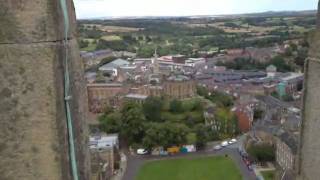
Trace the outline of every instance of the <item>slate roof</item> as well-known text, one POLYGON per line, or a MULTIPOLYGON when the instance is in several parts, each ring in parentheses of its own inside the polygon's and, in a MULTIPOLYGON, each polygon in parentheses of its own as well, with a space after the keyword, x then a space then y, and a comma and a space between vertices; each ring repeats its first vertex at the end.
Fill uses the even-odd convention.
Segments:
POLYGON ((111 62, 106 64, 99 67, 99 70, 108 70, 120 67, 121 66, 129 65, 130 64, 129 61, 128 61, 121 59, 117 59, 111 62))
POLYGON ((298 150, 298 138, 294 136, 294 135, 287 132, 283 132, 285 133, 282 133, 279 137, 281 141, 285 143, 285 144, 289 146, 289 147, 292 151, 293 154, 297 154, 298 150))

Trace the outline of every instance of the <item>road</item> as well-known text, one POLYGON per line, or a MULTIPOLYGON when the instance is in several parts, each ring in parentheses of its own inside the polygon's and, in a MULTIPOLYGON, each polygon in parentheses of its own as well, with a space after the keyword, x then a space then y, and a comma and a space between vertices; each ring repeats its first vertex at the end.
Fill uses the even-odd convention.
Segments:
POLYGON ((226 154, 233 159, 235 163, 238 167, 243 176, 243 179, 248 180, 255 180, 255 176, 253 171, 249 171, 247 167, 242 160, 242 159, 238 152, 238 146, 239 145, 235 144, 216 152, 211 148, 203 151, 194 152, 194 153, 183 154, 179 154, 172 156, 156 156, 148 155, 144 156, 134 155, 128 155, 127 158, 127 168, 123 178, 123 180, 133 180, 136 175, 141 167, 145 162, 157 160, 171 159, 180 158, 191 158, 189 159, 208 156, 226 155, 226 154))

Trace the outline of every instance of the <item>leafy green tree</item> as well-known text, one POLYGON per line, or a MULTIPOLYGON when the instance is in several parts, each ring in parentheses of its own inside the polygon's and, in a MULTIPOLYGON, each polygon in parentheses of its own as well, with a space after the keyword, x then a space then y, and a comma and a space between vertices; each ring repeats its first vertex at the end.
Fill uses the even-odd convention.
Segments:
POLYGON ((197 93, 199 96, 203 96, 203 97, 207 96, 209 92, 206 87, 201 86, 197 86, 196 89, 197 89, 197 93))
POLYGON ((286 72, 293 71, 293 68, 285 62, 284 58, 280 56, 277 56, 273 58, 270 62, 270 64, 272 64, 277 67, 277 70, 281 72, 286 72))
POLYGON ((97 44, 96 50, 107 49, 112 49, 116 51, 122 51, 127 50, 128 46, 129 45, 122 40, 112 41, 108 41, 101 39, 100 39, 97 44))
POLYGON ((305 61, 308 56, 308 48, 302 48, 298 50, 298 53, 296 59, 295 57, 295 62, 298 66, 303 67, 304 67, 304 65, 305 61))
POLYGON ((256 120, 261 119, 264 112, 262 111, 264 110, 259 109, 255 109, 254 112, 254 120, 256 120))
POLYGON ((149 96, 145 101, 142 106, 144 114, 149 121, 153 121, 158 122, 162 121, 161 117, 161 113, 163 106, 163 102, 161 98, 157 97, 149 96))
POLYGON ((233 106, 234 101, 232 96, 216 91, 212 92, 211 91, 210 95, 207 95, 206 98, 210 100, 214 103, 215 103, 220 107, 229 107, 233 106))
POLYGON ((251 145, 247 150, 248 154, 254 158, 258 161, 262 162, 273 161, 275 160, 275 147, 271 145, 267 144, 259 144, 255 145, 251 145))
POLYGON ((164 123, 149 123, 147 127, 145 135, 143 139, 143 146, 150 149, 157 146, 168 146, 168 140, 167 135, 165 129, 166 127, 162 124, 164 123))
POLYGON ((89 41, 84 40, 80 40, 79 42, 79 46, 80 48, 84 48, 88 47, 89 43, 89 41))
POLYGON ((178 113, 183 111, 182 102, 176 99, 175 99, 171 101, 170 104, 170 111, 174 113, 178 113))
POLYGON ((137 54, 138 57, 147 58, 152 57, 154 53, 154 49, 152 46, 151 48, 149 44, 148 46, 144 46, 139 48, 137 54))
POLYGON ((204 148, 209 139, 209 137, 208 128, 202 124, 198 124, 195 128, 196 138, 196 145, 198 149, 200 149, 204 148))
POLYGON ((147 129, 145 135, 143 139, 143 144, 146 148, 150 148, 158 146, 167 147, 174 145, 179 145, 187 143, 187 137, 190 131, 188 127, 184 124, 176 123, 164 122, 166 123, 150 123, 147 125, 147 129))
POLYGON ((124 137, 126 137, 129 143, 129 144, 134 143, 141 143, 145 130, 146 119, 142 111, 142 109, 140 105, 136 103, 132 102, 127 102, 123 107, 121 111, 122 128, 121 133, 124 137))
POLYGON ((188 127, 184 124, 180 123, 165 123, 164 126, 166 126, 167 137, 169 141, 168 140, 168 145, 181 145, 187 143, 187 137, 190 131, 188 127))
POLYGON ((122 129, 121 126, 122 125, 121 116, 119 113, 113 113, 109 114, 103 114, 103 115, 99 117, 100 127, 101 130, 107 133, 119 133, 121 130, 122 129))
POLYGON ((217 128, 220 133, 225 136, 232 136, 237 134, 239 130, 238 129, 238 123, 235 114, 232 112, 231 112, 229 108, 219 108, 216 113, 217 128))

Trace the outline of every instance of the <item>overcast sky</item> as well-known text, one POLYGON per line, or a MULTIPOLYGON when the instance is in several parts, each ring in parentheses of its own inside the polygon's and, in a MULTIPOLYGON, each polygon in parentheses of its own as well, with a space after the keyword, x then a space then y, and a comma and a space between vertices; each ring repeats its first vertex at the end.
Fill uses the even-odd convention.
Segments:
POLYGON ((74 0, 78 19, 99 17, 116 16, 175 16, 198 15, 210 15, 233 14, 258 12, 292 10, 307 10, 316 9, 318 0, 74 0))

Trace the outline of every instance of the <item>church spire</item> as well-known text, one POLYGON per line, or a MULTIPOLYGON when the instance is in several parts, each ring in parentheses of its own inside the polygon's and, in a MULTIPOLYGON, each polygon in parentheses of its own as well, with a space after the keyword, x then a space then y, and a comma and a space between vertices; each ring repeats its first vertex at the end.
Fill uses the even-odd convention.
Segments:
POLYGON ((157 48, 156 46, 154 53, 154 57, 152 63, 153 63, 152 67, 153 65, 153 72, 154 74, 158 74, 159 72, 159 66, 158 59, 157 48))
POLYGON ((154 53, 154 58, 158 58, 157 49, 157 48, 156 46, 154 53))

